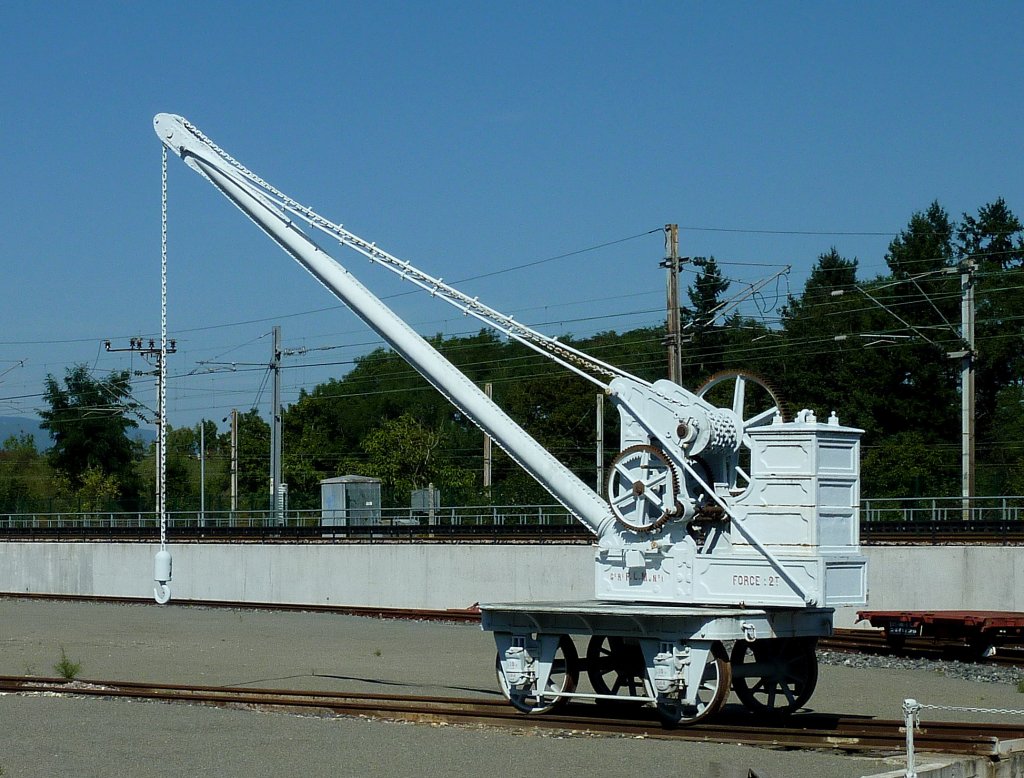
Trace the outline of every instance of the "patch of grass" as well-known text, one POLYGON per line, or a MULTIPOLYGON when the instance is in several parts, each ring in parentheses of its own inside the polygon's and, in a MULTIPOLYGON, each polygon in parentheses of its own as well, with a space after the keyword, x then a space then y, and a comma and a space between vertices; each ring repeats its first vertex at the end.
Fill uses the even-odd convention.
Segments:
POLYGON ((1017 691, 1020 693, 1024 693, 1024 680, 1022 680, 1017 683, 1017 691))
POLYGON ((382 657, 382 652, 380 648, 376 649, 373 651, 375 657, 382 657))
POLYGON ((81 670, 81 663, 71 661, 66 654, 65 648, 61 645, 60 650, 61 658, 53 667, 54 671, 61 677, 67 680, 73 680, 77 677, 81 670))

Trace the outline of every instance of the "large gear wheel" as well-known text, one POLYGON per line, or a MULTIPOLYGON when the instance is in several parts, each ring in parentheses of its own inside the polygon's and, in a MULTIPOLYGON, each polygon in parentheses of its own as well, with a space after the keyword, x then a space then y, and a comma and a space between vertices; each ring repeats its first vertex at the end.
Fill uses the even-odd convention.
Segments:
POLYGON ((713 405, 732 411, 737 421, 740 449, 728 459, 724 473, 732 493, 737 494, 745 490, 750 482, 750 444, 748 433, 750 429, 772 423, 777 414, 784 421, 788 420, 786 408, 779 395, 769 382, 757 375, 743 370, 726 370, 715 373, 697 389, 696 394, 713 405))
POLYGON ((790 420, 787 408, 776 388, 760 375, 744 370, 724 370, 712 374, 696 391, 697 395, 717 406, 730 408, 743 422, 744 430, 756 426, 771 423, 773 411, 781 416, 783 421, 790 420), (746 391, 751 384, 757 389, 753 392, 746 391))
POLYGON ((678 478, 675 468, 664 453, 653 445, 633 445, 621 451, 611 465, 608 481, 607 493, 609 504, 618 521, 628 529, 639 532, 650 532, 657 529, 670 519, 681 514, 682 510, 676 499, 678 491, 678 478))

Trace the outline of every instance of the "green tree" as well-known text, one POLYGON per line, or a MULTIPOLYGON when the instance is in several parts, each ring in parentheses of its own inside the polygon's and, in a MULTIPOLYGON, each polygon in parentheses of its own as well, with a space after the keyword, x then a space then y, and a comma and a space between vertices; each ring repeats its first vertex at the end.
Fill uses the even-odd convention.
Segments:
MULTIPOLYGON (((187 511, 198 510, 201 503, 200 423, 190 427, 177 428, 167 425, 167 455, 166 464, 168 509, 174 511, 187 511)), ((230 476, 230 433, 218 433, 216 423, 206 419, 202 424, 205 428, 206 459, 205 463, 206 505, 207 510, 225 510, 229 504, 230 476)), ((155 508, 156 470, 156 442, 148 447, 145 457, 137 461, 135 470, 141 493, 146 496, 145 504, 151 509, 155 508)))
POLYGON ((681 307, 681 329, 686 341, 682 356, 684 376, 688 371, 700 376, 706 376, 722 369, 726 338, 723 328, 715 323, 722 305, 722 296, 729 288, 730 282, 724 278, 714 256, 694 258, 693 263, 698 270, 694 283, 687 290, 691 306, 681 307))
POLYGON ((57 490, 57 475, 43 454, 38 452, 33 435, 8 436, 0 449, 0 511, 11 512, 20 512, 39 509, 48 510, 57 490))
MULTIPOLYGON (((865 429, 862 469, 866 494, 874 495, 923 483, 926 489, 946 492, 955 481, 955 461, 946 455, 948 446, 956 442, 958 400, 955 377, 942 345, 926 341, 892 315, 909 316, 901 306, 904 283, 894 284, 892 277, 857 283, 857 261, 844 258, 834 249, 819 256, 800 298, 791 298, 784 311, 785 349, 785 372, 777 379, 792 406, 816 408, 820 414, 836 409, 844 423, 865 429), (925 482, 910 476, 899 478, 896 473, 917 473, 923 447, 929 451, 930 478, 925 482)), ((921 218, 919 213, 903 236, 914 235, 921 218)))
POLYGON ((950 446, 937 446, 934 439, 929 433, 916 430, 907 430, 888 436, 873 445, 865 446, 862 457, 862 470, 870 484, 870 497, 902 497, 935 495, 937 487, 943 486, 941 475, 947 473, 946 486, 950 485, 950 446))
POLYGON ((877 377, 866 368, 874 357, 866 352, 859 334, 873 331, 876 317, 872 306, 855 292, 857 260, 844 258, 834 248, 818 257, 799 297, 791 296, 781 314, 785 337, 783 371, 775 376, 777 384, 794 408, 837 409, 846 423, 856 424, 872 431, 872 395, 859 396, 856 388, 867 378, 877 377))
POLYGON ((1024 279, 1024 227, 1001 197, 981 207, 975 217, 965 213, 957 233, 961 255, 973 266, 976 315, 975 350, 976 421, 978 478, 976 483, 979 493, 998 493, 1006 487, 1007 468, 1015 466, 1008 453, 1015 449, 1018 441, 1008 429, 1007 422, 1020 407, 1013 398, 1024 380, 1024 296, 1020 293, 1024 279))
POLYGON ((166 483, 168 506, 172 509, 182 509, 198 504, 198 476, 199 472, 198 455, 198 441, 194 429, 185 427, 175 428, 168 425, 166 433, 167 437, 166 450, 166 483))
POLYGON ((81 475, 81 483, 77 493, 79 510, 87 512, 109 510, 115 507, 114 503, 120 493, 120 486, 115 475, 103 472, 99 467, 91 466, 81 475))
POLYGON ((834 245, 829 251, 820 255, 805 285, 803 300, 804 304, 821 304, 827 302, 834 291, 846 291, 856 284, 856 275, 859 261, 855 258, 848 259, 840 255, 834 245))
POLYGON ((270 493, 269 479, 270 441, 270 426, 260 415, 258 410, 252 408, 249 412, 238 414, 238 478, 240 495, 247 495, 255 506, 269 505, 270 493))
MULTIPOLYGON (((957 250, 953 239, 958 226, 936 200, 925 211, 913 213, 907 227, 890 244, 885 258, 892 272, 892 277, 882 289, 890 315, 887 327, 912 325, 916 328, 915 337, 948 338, 953 335, 949 324, 958 320, 960 303, 954 277, 948 271, 955 266, 957 250)), ((905 330, 903 334, 908 334, 914 330, 905 330)), ((958 350, 954 347, 946 350, 958 350)))
POLYGON ((936 200, 925 211, 913 213, 908 226, 890 244, 885 259, 895 279, 902 279, 945 268, 952 264, 953 252, 953 239, 955 227, 948 214, 936 200))
POLYGON ((979 209, 977 218, 965 213, 957 232, 961 253, 980 263, 983 271, 1018 269, 1024 265, 1024 226, 1008 207, 1004 199, 1001 197, 979 209))
POLYGON ((998 394, 991 425, 987 425, 983 439, 984 445, 979 447, 976 465, 978 494, 1019 495, 1024 494, 1024 385, 1019 385, 1004 387, 998 394))
POLYGON ((129 371, 112 372, 106 379, 93 378, 85 364, 67 369, 63 387, 51 374, 45 379, 44 400, 49 407, 41 411, 42 427, 48 431, 54 443, 48 455, 53 466, 67 475, 75 489, 81 486, 86 472, 93 468, 106 476, 114 476, 122 488, 134 482, 133 462, 140 453, 139 447, 126 433, 139 425, 132 417, 140 408, 132 397, 129 371))
POLYGON ((410 414, 403 414, 397 418, 384 421, 363 440, 362 447, 367 456, 366 474, 380 478, 383 485, 393 490, 393 499, 399 504, 408 505, 412 490, 432 483, 446 495, 472 484, 473 475, 453 465, 443 444, 445 436, 440 430, 427 428, 410 414))

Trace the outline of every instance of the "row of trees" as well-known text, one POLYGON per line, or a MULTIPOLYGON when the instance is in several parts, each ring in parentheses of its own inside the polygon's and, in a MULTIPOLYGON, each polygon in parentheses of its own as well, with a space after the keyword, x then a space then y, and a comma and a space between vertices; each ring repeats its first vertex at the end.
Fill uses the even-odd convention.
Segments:
MULTIPOLYGON (((829 249, 818 257, 800 295, 789 297, 776 321, 734 314, 721 321, 715 314, 731 288, 713 256, 693 261, 696 274, 684 310, 683 385, 694 388, 715 371, 740 368, 760 375, 794 408, 836 409, 844 422, 865 429, 862 466, 865 496, 958 495, 960 454, 959 361, 948 356, 965 348, 959 333, 962 272, 969 269, 976 296, 977 480, 978 494, 1024 494, 1024 227, 1001 198, 956 221, 936 202, 916 214, 888 246, 888 274, 859 279, 859 260, 829 249)), ((482 434, 394 353, 381 348, 360 358, 351 372, 305 391, 283 413, 283 471, 292 507, 316 507, 321 478, 350 473, 380 477, 392 505, 408 505, 410 490, 435 483, 447 504, 482 502, 547 502, 550 498, 503 453, 494 455, 492 490, 482 491, 482 434)), ((44 455, 30 438, 9 439, 0 451, 0 511, 39 501, 76 502, 85 509, 116 504, 127 509, 151 507, 154 488, 154 452, 131 438, 138 414, 127 372, 96 379, 83 365, 69 370, 62 383, 49 376, 41 416, 54 444, 44 455)), ((431 343, 476 384, 491 383, 496 401, 532 434, 587 481, 595 480, 594 387, 523 347, 484 331, 467 337, 434 338, 431 343)), ((651 381, 667 374, 663 326, 565 341, 651 381)), ((239 417, 239 479, 242 503, 262 507, 268 502, 269 428, 255 409, 239 417)), ((168 431, 168 487, 171 508, 195 508, 199 502, 199 426, 168 431)), ((205 421, 207 506, 226 507, 229 483, 230 434, 205 421)), ((605 437, 611 450, 618 434, 616 415, 607 413, 605 437)))

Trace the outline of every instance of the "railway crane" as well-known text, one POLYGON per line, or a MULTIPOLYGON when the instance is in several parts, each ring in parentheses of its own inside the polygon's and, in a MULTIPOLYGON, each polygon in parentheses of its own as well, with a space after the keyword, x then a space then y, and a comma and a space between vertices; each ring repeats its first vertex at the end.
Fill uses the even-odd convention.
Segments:
POLYGON ((760 382, 743 371, 721 375, 694 392, 667 380, 649 382, 524 325, 348 231, 284 194, 237 161, 186 119, 162 112, 154 118, 154 129, 164 146, 207 180, 369 326, 594 534, 594 599, 578 602, 482 603, 482 627, 495 635, 497 681, 510 702, 525 713, 543 713, 574 697, 651 704, 667 724, 692 724, 720 710, 732 688, 747 707, 760 712, 789 713, 805 705, 817 679, 816 638, 831 634, 833 607, 866 603, 866 562, 859 549, 859 439, 862 431, 842 425, 834 412, 826 420, 805 409, 789 420, 770 389, 762 407, 751 401, 760 382), (596 492, 534 439, 483 392, 310 237, 315 229, 503 334, 548 357, 600 388, 619 412, 621 449, 611 465, 605 495, 596 492), (585 667, 593 692, 578 691, 578 678, 585 667), (580 660, 575 639, 587 639, 586 662, 580 660), (717 405, 711 398, 725 388, 727 400, 717 405))

